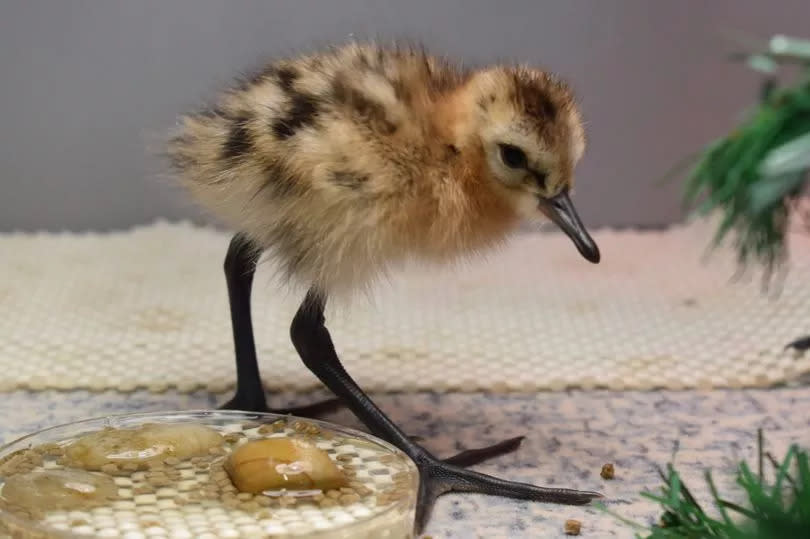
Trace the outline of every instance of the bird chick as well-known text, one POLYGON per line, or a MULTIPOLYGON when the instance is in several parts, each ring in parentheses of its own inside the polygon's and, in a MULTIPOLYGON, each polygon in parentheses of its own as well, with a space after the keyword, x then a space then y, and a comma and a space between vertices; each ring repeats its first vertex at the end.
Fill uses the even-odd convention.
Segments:
POLYGON ((464 469, 468 465, 517 448, 519 438, 442 461, 415 443, 384 415, 343 369, 323 320, 327 297, 358 289, 407 259, 445 263, 498 245, 525 219, 550 218, 569 236, 586 260, 598 262, 600 252, 582 224, 570 200, 575 168, 586 145, 580 113, 568 85, 547 72, 524 66, 494 66, 471 70, 415 48, 369 44, 349 44, 313 54, 275 61, 223 92, 212 107, 184 116, 167 150, 179 179, 195 199, 237 231, 224 260, 237 362, 237 391, 225 407, 261 411, 267 408, 257 364, 250 312, 250 291, 255 265, 262 253, 270 253, 287 279, 304 284, 309 290, 289 330, 295 347, 307 367, 378 436, 403 449, 418 465, 421 478, 416 527, 421 528, 437 495, 455 490, 565 503, 586 503, 599 494, 508 482, 464 469))
POLYGON ((323 53, 275 62, 223 95, 215 107, 185 117, 169 153, 191 195, 258 246, 272 254, 287 277, 333 294, 364 286, 380 273, 409 257, 442 262, 499 244, 523 219, 545 214, 558 221, 590 260, 598 260, 598 250, 579 222, 567 196, 573 182, 573 168, 584 152, 585 138, 579 111, 567 86, 547 73, 524 67, 496 67, 473 72, 413 49, 352 45, 323 53))

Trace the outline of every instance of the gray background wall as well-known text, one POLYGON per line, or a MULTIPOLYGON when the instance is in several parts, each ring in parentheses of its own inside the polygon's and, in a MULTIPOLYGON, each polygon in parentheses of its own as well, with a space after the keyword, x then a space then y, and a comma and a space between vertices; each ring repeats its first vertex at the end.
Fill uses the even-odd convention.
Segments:
POLYGON ((773 1, 505 0, 0 0, 0 229, 114 229, 159 218, 197 216, 180 194, 165 184, 154 143, 174 124, 176 115, 197 103, 239 70, 253 65, 263 57, 350 37, 407 37, 420 39, 436 51, 482 62, 506 57, 544 64, 568 78, 581 96, 592 143, 580 169, 577 199, 587 222, 593 225, 662 224, 680 218, 678 185, 662 189, 654 183, 668 167, 697 146, 724 131, 755 95, 757 79, 746 70, 723 60, 730 48, 720 35, 723 30, 738 30, 765 37, 778 32, 809 36, 810 4, 807 0, 773 1))

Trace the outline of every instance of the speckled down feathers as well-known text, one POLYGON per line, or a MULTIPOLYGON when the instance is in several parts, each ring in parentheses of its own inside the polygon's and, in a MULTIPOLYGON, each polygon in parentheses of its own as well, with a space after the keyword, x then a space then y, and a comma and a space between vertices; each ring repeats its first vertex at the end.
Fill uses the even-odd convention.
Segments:
MULTIPOLYGON (((501 242, 520 220, 516 193, 491 178, 475 121, 498 97, 523 110, 527 130, 537 133, 548 144, 555 144, 559 124, 578 127, 578 118, 566 86, 541 72, 518 68, 472 71, 414 48, 351 44, 315 54, 275 61, 222 94, 211 108, 184 116, 170 143, 168 152, 178 177, 196 200, 234 229, 249 236, 257 246, 272 253, 285 276, 330 292, 366 285, 391 265, 408 258, 442 262, 480 251, 501 242)), ((568 150, 585 141, 580 129, 576 140, 557 141, 568 150)))

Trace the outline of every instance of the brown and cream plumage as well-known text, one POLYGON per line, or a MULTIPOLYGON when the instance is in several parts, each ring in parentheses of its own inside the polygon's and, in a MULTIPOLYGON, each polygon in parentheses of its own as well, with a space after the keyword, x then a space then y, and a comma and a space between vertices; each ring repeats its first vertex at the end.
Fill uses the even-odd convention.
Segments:
MULTIPOLYGON (((600 253, 580 222, 569 198, 575 167, 585 148, 585 136, 575 99, 566 84, 546 72, 526 66, 491 66, 473 70, 428 54, 420 48, 353 43, 317 53, 275 61, 221 94, 213 107, 185 116, 169 144, 169 155, 180 180, 194 198, 237 232, 225 261, 239 373, 236 396, 226 406, 233 408, 267 409, 257 369, 249 309, 250 282, 259 253, 270 252, 286 275, 310 288, 290 331, 295 345, 306 365, 377 434, 404 449, 420 466, 423 479, 418 522, 422 523, 433 498, 446 490, 469 490, 525 498, 582 503, 596 495, 503 482, 460 468, 461 460, 445 464, 408 439, 374 406, 340 366, 321 314, 328 296, 365 286, 388 268, 409 258, 444 262, 481 251, 506 239, 522 219, 546 216, 563 228, 586 258, 597 263, 600 253)), ((488 452, 488 456, 506 451, 505 445, 488 452)))
POLYGON ((387 266, 409 256, 441 261, 484 248, 501 240, 525 217, 537 212, 536 194, 550 197, 571 185, 574 165, 584 150, 584 135, 575 101, 566 86, 549 74, 523 67, 467 70, 417 49, 351 45, 323 53, 275 62, 222 95, 215 107, 185 117, 169 151, 184 184, 197 200, 262 247, 271 251, 288 275, 332 293, 362 285, 387 266), (504 167, 499 143, 521 147, 533 169, 545 174, 545 178, 504 167))

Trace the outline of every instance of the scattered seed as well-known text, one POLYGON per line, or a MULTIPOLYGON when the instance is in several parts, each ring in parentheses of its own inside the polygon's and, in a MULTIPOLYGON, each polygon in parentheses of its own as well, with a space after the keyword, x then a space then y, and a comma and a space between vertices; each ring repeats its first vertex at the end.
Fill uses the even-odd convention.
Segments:
POLYGON ((361 501, 360 500, 360 496, 354 493, 349 494, 343 494, 339 499, 342 505, 347 505, 361 501))
POLYGON ((233 444, 239 442, 244 436, 243 434, 234 432, 236 433, 229 433, 224 436, 225 442, 233 444))
POLYGON ((114 475, 118 473, 119 469, 117 465, 113 463, 108 463, 101 466, 100 469, 103 472, 110 475, 114 475))
POLYGON ((254 495, 250 493, 244 492, 245 493, 239 492, 236 496, 239 500, 244 501, 249 501, 253 499, 254 495))
POLYGON ((228 476, 226 472, 221 468, 217 468, 217 469, 211 472, 209 477, 215 481, 219 481, 224 479, 228 479, 228 476))
POLYGON ((35 467, 40 466, 44 463, 44 459, 42 455, 37 453, 33 451, 29 451, 27 455, 28 459, 28 464, 35 467))
POLYGON ((27 511, 23 509, 20 509, 12 511, 12 515, 13 514, 19 518, 24 520, 28 520, 32 518, 32 514, 27 511))
POLYGON ((609 480, 615 478, 615 471, 613 463, 605 463, 602 467, 600 474, 603 479, 609 480))
POLYGON ((178 458, 174 457, 168 457, 162 462, 168 466, 175 466, 179 465, 181 461, 178 458))
POLYGON ((337 502, 335 499, 329 498, 325 498, 319 501, 319 506, 322 508, 326 508, 333 507, 337 506, 337 502))
POLYGON ((139 464, 134 462, 124 462, 120 467, 121 470, 129 472, 133 472, 138 470, 139 468, 139 464))
POLYGON ((0 471, 5 475, 13 475, 18 473, 18 469, 19 463, 23 461, 22 455, 14 455, 4 460, 0 467, 0 471))
POLYGON ((564 529, 566 535, 579 535, 581 530, 581 522, 577 520, 571 519, 565 520, 564 529))
POLYGON ((330 490, 326 492, 326 496, 329 498, 334 499, 338 499, 342 493, 338 490, 330 490))
POLYGON ((35 447, 31 449, 41 454, 48 454, 52 449, 60 447, 55 443, 45 443, 35 447))

